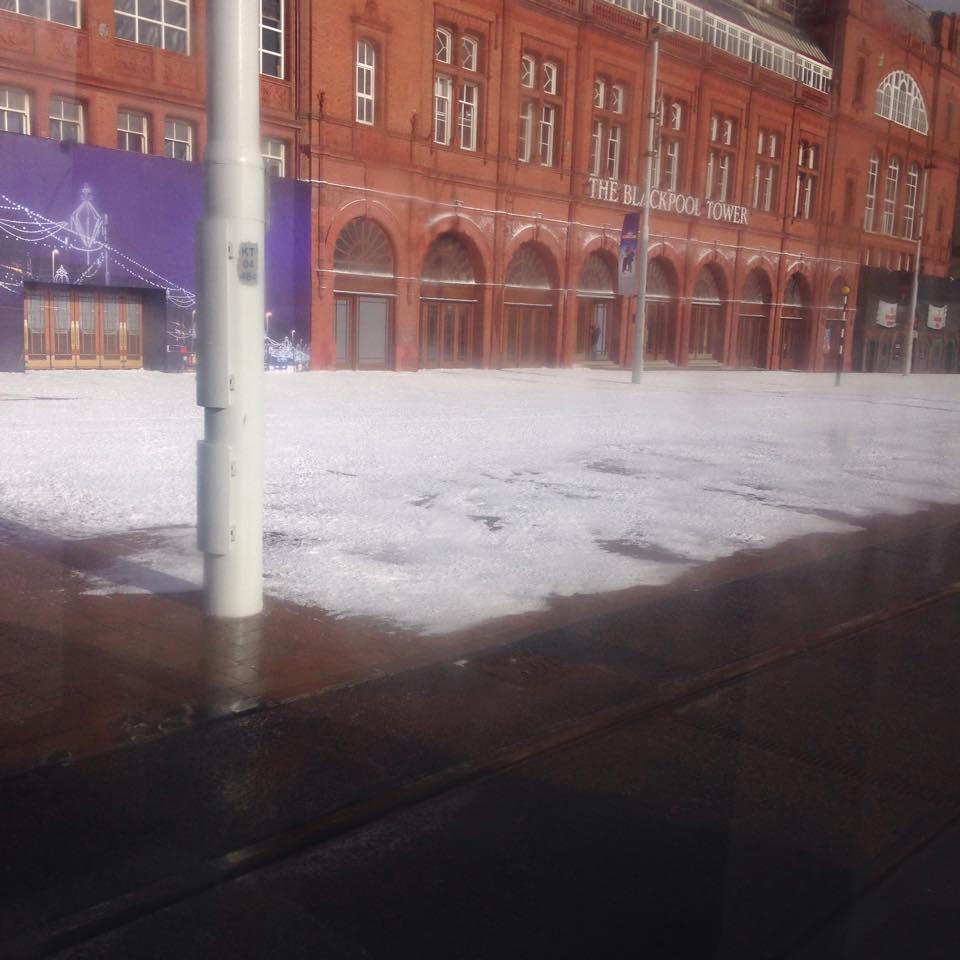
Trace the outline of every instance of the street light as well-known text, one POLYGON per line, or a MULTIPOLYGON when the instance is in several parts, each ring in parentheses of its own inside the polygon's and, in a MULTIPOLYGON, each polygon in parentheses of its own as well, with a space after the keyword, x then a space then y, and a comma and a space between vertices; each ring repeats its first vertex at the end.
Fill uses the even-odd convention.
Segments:
POLYGON ((902 372, 905 376, 910 374, 912 370, 913 350, 913 342, 915 330, 915 316, 917 307, 921 256, 929 173, 933 167, 931 163, 924 167, 924 172, 918 230, 916 240, 915 256, 908 321, 906 352, 902 372))
POLYGON ((56 270, 56 258, 60 253, 59 249, 53 249, 51 252, 51 281, 55 280, 56 270))
POLYGON ((638 249, 639 268, 637 272, 637 306, 634 359, 631 382, 641 383, 644 360, 645 321, 650 229, 649 224, 649 204, 653 171, 653 161, 656 151, 657 89, 659 50, 659 39, 662 29, 658 24, 649 30, 653 40, 650 82, 650 106, 648 116, 648 141, 640 218, 641 225, 638 249))
POLYGON ((851 288, 845 284, 840 288, 842 299, 842 309, 837 356, 835 385, 839 386, 840 382, 844 358, 844 352, 845 330, 847 319, 847 307, 851 288))

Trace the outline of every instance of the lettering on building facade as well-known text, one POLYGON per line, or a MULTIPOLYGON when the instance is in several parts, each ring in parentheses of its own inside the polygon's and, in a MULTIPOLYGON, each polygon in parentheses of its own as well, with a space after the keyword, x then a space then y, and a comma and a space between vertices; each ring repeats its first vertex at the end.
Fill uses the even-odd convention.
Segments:
MULTIPOLYGON (((740 205, 703 199, 666 190, 654 189, 650 191, 650 210, 689 216, 733 225, 748 226, 748 209, 740 205)), ((588 182, 588 194, 591 199, 640 208, 644 207, 644 192, 638 185, 624 184, 614 180, 589 177, 588 182)))

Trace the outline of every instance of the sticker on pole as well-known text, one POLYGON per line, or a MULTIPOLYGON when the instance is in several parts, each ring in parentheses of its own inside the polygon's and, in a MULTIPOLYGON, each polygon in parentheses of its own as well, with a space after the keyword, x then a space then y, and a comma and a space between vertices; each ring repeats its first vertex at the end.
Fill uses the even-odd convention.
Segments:
POLYGON ((238 255, 237 259, 239 279, 242 284, 256 285, 258 281, 258 244, 250 242, 240 242, 238 249, 238 255))

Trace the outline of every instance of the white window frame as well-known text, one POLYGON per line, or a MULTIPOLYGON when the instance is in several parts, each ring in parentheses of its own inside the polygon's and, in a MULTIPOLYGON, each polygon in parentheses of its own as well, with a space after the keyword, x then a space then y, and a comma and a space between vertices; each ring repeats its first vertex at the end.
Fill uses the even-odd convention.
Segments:
POLYGON ((0 7, 14 13, 61 24, 69 27, 80 28, 80 13, 79 0, 60 0, 60 5, 72 5, 74 16, 72 21, 54 18, 52 14, 54 9, 51 5, 51 0, 45 0, 45 14, 39 17, 35 14, 22 9, 24 0, 6 0, 10 6, 0 7))
POLYGON ((927 136, 929 130, 928 116, 922 91, 914 78, 907 71, 898 70, 890 73, 880 82, 875 95, 875 111, 878 116, 927 136))
POLYGON ((261 141, 261 152, 266 174, 281 178, 286 176, 286 142, 277 138, 266 137, 261 141))
POLYGON ((906 189, 903 210, 903 236, 913 241, 916 217, 917 190, 919 185, 920 173, 918 164, 914 163, 909 166, 906 181, 906 189))
POLYGON ((878 152, 874 151, 871 156, 868 167, 867 187, 865 205, 863 227, 866 232, 874 232, 876 220, 876 203, 879 178, 880 156, 878 152))
POLYGON ((599 177, 601 170, 601 162, 602 148, 604 140, 604 122, 598 119, 593 121, 591 141, 591 151, 590 174, 595 177, 599 177))
POLYGON ((669 140, 665 154, 666 160, 665 170, 664 189, 670 192, 676 192, 679 184, 681 142, 678 140, 669 140))
POLYGON ((594 80, 593 103, 594 108, 604 110, 606 103, 606 81, 601 77, 596 77, 594 80))
POLYGON ((376 96, 376 69, 377 51, 373 42, 365 38, 359 38, 356 44, 355 69, 355 118, 357 123, 371 125, 375 124, 376 112, 375 108, 376 96))
POLYGON ((613 113, 619 114, 623 114, 625 107, 625 87, 620 84, 613 84, 611 87, 610 108, 613 113))
POLYGON ((181 118, 173 117, 166 117, 164 123, 164 151, 166 157, 186 161, 193 161, 193 136, 194 126, 192 122, 181 118), (185 156, 177 157, 177 144, 185 145, 185 156))
POLYGON ((84 104, 79 100, 61 95, 52 95, 49 102, 49 114, 51 138, 69 142, 84 143, 85 139, 84 104), (77 134, 76 138, 67 138, 62 135, 64 123, 75 126, 77 134), (64 115, 64 108, 68 105, 76 108, 77 116, 75 120, 64 115), (60 137, 53 137, 53 126, 56 122, 60 124, 60 137), (55 115, 54 111, 55 105, 59 106, 59 115, 55 115))
POLYGON ((518 160, 525 163, 530 162, 532 157, 534 117, 534 101, 526 100, 521 103, 518 131, 518 160))
POLYGON ((536 62, 532 56, 526 54, 521 57, 520 70, 520 80, 521 86, 530 89, 535 86, 536 70, 536 62))
POLYGON ((557 108, 554 104, 544 103, 541 107, 538 139, 540 164, 549 167, 554 165, 554 158, 557 108))
MULTIPOLYGON (((741 59, 753 62, 826 93, 830 91, 832 76, 831 68, 711 13, 704 11, 701 6, 682 0, 603 0, 606 2, 658 21, 672 30, 709 44, 741 59)), ((753 6, 764 6, 754 0, 753 6)))
POLYGON ((606 173, 608 178, 614 180, 618 180, 620 176, 620 171, 622 147, 622 126, 611 125, 609 130, 607 142, 606 173))
POLYGON ((472 152, 477 150, 478 111, 479 107, 479 85, 472 83, 462 83, 458 104, 458 136, 461 149, 472 152))
POLYGON ((434 43, 434 60, 448 65, 452 63, 452 59, 453 43, 454 39, 452 31, 445 27, 439 26, 435 28, 434 43))
POLYGON ((471 72, 477 72, 479 69, 479 48, 480 46, 478 38, 468 34, 464 34, 460 39, 460 65, 462 69, 471 72))
POLYGON ((443 74, 437 74, 434 79, 434 142, 445 146, 450 145, 452 134, 452 115, 453 93, 454 86, 452 78, 443 74))
POLYGON ((149 120, 146 114, 134 110, 120 109, 117 116, 117 133, 124 136, 124 143, 122 147, 118 141, 118 148, 128 152, 138 152, 144 154, 148 154, 150 150, 149 135, 149 120), (141 139, 143 150, 133 150, 130 145, 131 139, 137 137, 141 139), (135 119, 140 122, 135 126, 132 121, 135 119))
POLYGON ((19 132, 29 136, 31 128, 30 96, 27 91, 14 87, 2 86, 0 92, 0 131, 7 132, 19 132), (8 115, 16 115, 22 117, 23 131, 14 131, 10 129, 8 115), (11 94, 22 99, 23 107, 11 106, 11 94))
POLYGON ((896 209, 901 169, 899 158, 891 157, 888 162, 885 183, 882 222, 882 234, 893 235, 895 231, 896 219, 896 209))
POLYGON ((798 149, 798 165, 796 175, 795 193, 793 214, 795 219, 812 220, 816 202, 816 195, 818 174, 817 163, 817 145, 801 139, 798 149))
POLYGON ((543 61, 542 67, 543 73, 543 81, 542 86, 543 92, 549 95, 557 95, 559 86, 559 66, 555 61, 543 61))
POLYGON ((149 17, 140 13, 141 0, 125 0, 133 6, 131 11, 120 9, 121 0, 114 0, 114 35, 120 39, 152 46, 172 52, 189 55, 191 51, 190 42, 190 0, 165 0, 160 8, 160 18, 149 17), (182 10, 184 22, 182 25, 167 21, 168 2, 171 10, 182 10), (148 32, 159 28, 159 43, 153 43, 144 37, 148 32), (168 40, 168 32, 170 38, 183 36, 183 48, 179 49, 168 40), (125 36, 120 26, 128 21, 132 27, 133 36, 125 36))
POLYGON ((279 21, 274 21, 271 17, 269 23, 264 14, 264 4, 268 0, 260 0, 260 74, 284 80, 285 74, 285 59, 284 52, 285 30, 285 6, 286 0, 279 0, 279 21), (272 35, 279 35, 279 52, 267 48, 264 43, 264 39, 272 35), (271 58, 276 60, 278 64, 278 72, 274 73, 264 68, 265 58, 271 58), (274 22, 279 24, 274 26, 274 22))
POLYGON ((670 109, 670 129, 676 131, 682 131, 683 127, 683 104, 679 101, 672 101, 670 109))

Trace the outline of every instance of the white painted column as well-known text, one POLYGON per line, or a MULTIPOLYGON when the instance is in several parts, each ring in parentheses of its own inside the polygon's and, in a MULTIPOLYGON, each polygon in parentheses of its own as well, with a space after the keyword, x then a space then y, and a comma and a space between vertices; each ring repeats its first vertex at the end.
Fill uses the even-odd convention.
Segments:
POLYGON ((199 288, 197 404, 205 408, 205 434, 198 448, 198 544, 204 555, 204 599, 206 613, 218 618, 238 618, 258 614, 262 608, 264 229, 264 173, 260 142, 259 55, 259 0, 210 0, 208 7, 208 137, 205 165, 205 214, 197 238, 199 288))

